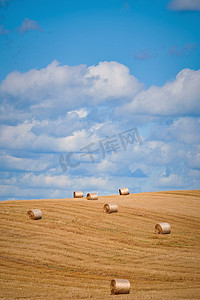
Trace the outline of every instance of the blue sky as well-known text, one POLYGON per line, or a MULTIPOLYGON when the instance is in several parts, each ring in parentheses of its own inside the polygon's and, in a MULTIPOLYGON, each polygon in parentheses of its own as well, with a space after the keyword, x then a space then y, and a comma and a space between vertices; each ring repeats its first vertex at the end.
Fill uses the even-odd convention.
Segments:
POLYGON ((118 188, 128 186, 131 192, 140 192, 188 189, 199 189, 200 175, 200 100, 200 0, 115 0, 61 1, 0 0, 0 166, 0 199, 64 198, 71 197, 74 190, 93 191, 103 195, 118 193, 118 188))

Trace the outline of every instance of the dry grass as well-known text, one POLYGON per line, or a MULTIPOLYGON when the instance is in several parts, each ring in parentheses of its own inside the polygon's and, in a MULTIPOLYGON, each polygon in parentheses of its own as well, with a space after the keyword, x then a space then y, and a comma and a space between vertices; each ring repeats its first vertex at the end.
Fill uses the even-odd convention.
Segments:
POLYGON ((89 202, 84 198, 80 199, 62 199, 48 200, 10 201, 0 202, 0 240, 0 299, 109 299, 200 299, 200 191, 177 191, 173 192, 165 192, 132 194, 121 197, 119 195, 103 197, 99 197, 99 201, 89 202), (131 284, 131 293, 127 295, 110 296, 110 281, 114 278, 124 278, 129 280, 131 284), (154 235, 154 227, 157 222, 169 222, 172 230, 170 235, 154 235), (30 220, 25 213, 32 207, 40 208, 44 217, 40 220, 30 220), (102 210, 102 204, 115 202, 119 207, 119 214, 105 214, 102 210))

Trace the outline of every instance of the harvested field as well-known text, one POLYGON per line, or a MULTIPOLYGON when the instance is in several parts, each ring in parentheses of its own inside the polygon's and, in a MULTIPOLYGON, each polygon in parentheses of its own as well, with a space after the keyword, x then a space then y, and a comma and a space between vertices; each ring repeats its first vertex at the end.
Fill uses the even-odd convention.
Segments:
POLYGON ((0 202, 0 240, 0 299, 131 299, 200 299, 200 191, 172 191, 163 192, 132 194, 122 197, 118 195, 99 197, 97 201, 93 202, 78 198, 49 200, 9 201, 0 202), (113 278, 121 278, 128 279, 131 284, 131 292, 127 295, 110 295, 110 283, 113 278), (168 222, 171 226, 171 233, 167 235, 155 235, 155 223, 168 222), (32 220, 27 217, 26 213, 32 206, 42 210, 42 220, 32 220), (118 214, 105 214, 102 209, 104 203, 116 203, 119 208, 118 214))

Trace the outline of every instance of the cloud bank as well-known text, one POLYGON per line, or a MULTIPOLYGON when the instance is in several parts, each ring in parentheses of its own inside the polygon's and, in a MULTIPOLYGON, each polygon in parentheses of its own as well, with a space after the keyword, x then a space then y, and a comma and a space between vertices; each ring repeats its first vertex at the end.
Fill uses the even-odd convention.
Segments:
POLYGON ((67 66, 62 66, 55 60, 45 68, 40 70, 33 69, 25 73, 14 71, 7 76, 5 80, 3 80, 0 86, 0 93, 7 99, 6 104, 10 103, 9 101, 12 97, 12 109, 14 106, 16 110, 19 105, 18 100, 20 97, 20 102, 22 106, 24 105, 29 107, 29 111, 35 114, 43 112, 44 115, 60 115, 65 110, 66 112, 82 105, 96 105, 107 101, 111 102, 123 98, 125 101, 136 94, 143 89, 143 84, 138 81, 133 75, 130 75, 129 69, 125 66, 116 62, 101 62, 96 66, 89 66, 81 65, 73 67, 67 66))
POLYGON ((128 114, 144 114, 156 116, 168 116, 193 115, 200 115, 200 108, 199 104, 200 98, 200 70, 183 69, 183 70, 178 73, 175 80, 168 82, 161 87, 151 86, 148 90, 144 90, 135 96, 132 101, 122 107, 117 109, 118 113, 121 114, 127 113, 128 114))
POLYGON ((135 192, 176 189, 199 189, 200 175, 200 141, 199 134, 200 128, 199 107, 200 97, 200 70, 184 69, 177 74, 176 78, 167 82, 162 87, 152 86, 147 89, 129 70, 125 65, 113 61, 109 62, 105 61, 93 66, 80 65, 76 66, 61 65, 55 60, 43 69, 32 69, 25 73, 13 70, 0 84, 0 161, 1 165, 0 180, 1 187, 0 194, 0 199, 17 199, 71 197, 73 190, 80 189, 86 192, 93 191, 103 195, 117 193, 119 186, 129 186, 131 192, 135 192), (139 143, 136 136, 127 131, 137 127, 143 142, 139 143), (126 132, 126 138, 123 145, 119 137, 126 132), (92 150, 93 162, 88 152, 88 149, 92 150))

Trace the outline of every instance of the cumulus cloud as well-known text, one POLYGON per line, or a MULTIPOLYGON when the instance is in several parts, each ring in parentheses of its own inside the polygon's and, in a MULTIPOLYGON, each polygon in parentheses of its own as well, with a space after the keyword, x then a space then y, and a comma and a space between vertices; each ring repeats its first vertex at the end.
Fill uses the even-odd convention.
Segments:
POLYGON ((87 115, 88 114, 86 109, 82 108, 83 109, 75 110, 68 112, 68 115, 73 116, 71 117, 78 115, 79 118, 85 118, 87 115))
POLYGON ((188 166, 192 169, 196 169, 200 170, 200 145, 198 145, 200 144, 196 145, 189 150, 187 154, 188 166))
POLYGON ((3 152, 1 153, 0 154, 0 158, 1 170, 12 171, 26 171, 31 172, 29 171, 36 172, 40 172, 45 170, 50 167, 51 163, 51 159, 50 158, 48 154, 48 159, 47 161, 47 157, 41 157, 41 155, 38 155, 37 158, 38 159, 32 158, 17 157, 6 153, 7 152, 3 152))
POLYGON ((25 149, 30 151, 49 152, 73 151, 77 151, 81 148, 93 141, 97 140, 97 136, 94 134, 90 134, 90 132, 83 129, 74 132, 69 135, 61 137, 54 137, 43 132, 41 133, 35 134, 33 130, 34 126, 41 123, 37 121, 26 121, 23 123, 21 123, 15 126, 5 125, 0 127, 0 142, 1 146, 5 149, 25 149))
POLYGON ((71 186, 75 186, 79 185, 80 188, 85 188, 87 186, 92 189, 94 188, 105 187, 106 183, 106 179, 104 178, 99 177, 87 178, 71 178, 67 175, 58 175, 42 174, 36 175, 32 173, 28 173, 20 177, 19 183, 24 185, 25 186, 29 186, 31 182, 31 187, 35 186, 39 188, 41 187, 48 188, 67 189, 73 187, 71 186))
POLYGON ((195 169, 194 171, 194 169, 189 171, 189 176, 195 178, 200 179, 200 170, 195 169))
POLYGON ((30 113, 27 111, 29 110, 25 111, 21 106, 20 110, 17 106, 15 107, 11 101, 7 101, 2 97, 0 105, 0 123, 5 124, 10 123, 8 124, 13 124, 20 123, 30 118, 30 113))
POLYGON ((199 109, 200 81, 200 70, 196 71, 188 69, 182 70, 173 81, 168 82, 160 87, 153 86, 146 90, 143 85, 130 73, 127 67, 116 62, 101 62, 97 65, 88 67, 84 65, 74 66, 60 65, 57 61, 53 62, 43 69, 32 69, 25 73, 15 71, 9 74, 0 84, 0 95, 1 99, 0 110, 0 146, 1 182, 0 199, 39 198, 72 197, 72 189, 82 189, 85 193, 89 190, 97 192, 101 195, 118 193, 118 186, 129 186, 131 191, 136 192, 168 189, 197 188, 199 184, 200 152, 199 146, 200 140, 198 133, 200 129, 199 109), (137 142, 132 144, 128 142, 126 152, 122 147, 114 152, 105 150, 104 156, 99 142, 137 126, 143 141, 142 146, 137 142), (59 157, 63 154, 64 160, 69 152, 74 152, 70 159, 74 163, 79 162, 78 168, 67 167, 65 173, 59 161, 59 157), (95 155, 94 163, 90 160, 89 155, 81 157, 90 143, 99 150, 95 155), (115 113, 116 106, 118 115, 115 113))
POLYGON ((42 100, 45 96, 57 96, 61 95, 70 96, 72 95, 72 89, 75 93, 79 92, 79 97, 82 92, 87 96, 91 95, 97 99, 96 102, 110 98, 130 97, 137 93, 144 86, 132 75, 130 75, 128 68, 121 64, 116 62, 101 62, 96 66, 92 66, 88 68, 84 65, 72 67, 66 65, 62 66, 59 65, 58 61, 55 60, 45 68, 40 70, 33 69, 26 73, 22 73, 15 71, 9 74, 2 82, 0 87, 0 91, 12 96, 16 96, 26 98, 38 100, 42 100))
POLYGON ((176 174, 171 174, 168 176, 159 178, 157 184, 156 182, 157 186, 162 187, 168 189, 172 189, 170 188, 177 189, 184 188, 184 179, 180 176, 176 174))
POLYGON ((200 98, 200 70, 199 70, 184 69, 178 73, 175 80, 168 82, 161 87, 152 86, 147 90, 140 93, 135 96, 131 102, 117 109, 118 114, 122 114, 126 113, 129 114, 144 114, 158 116, 170 116, 183 115, 200 114, 200 108, 199 104, 200 98))
POLYGON ((87 79, 93 80, 93 83, 87 92, 94 97, 98 97, 100 99, 110 98, 114 98, 129 97, 139 92, 143 88, 143 84, 140 83, 134 76, 130 75, 129 69, 125 66, 114 61, 108 62, 100 62, 99 65, 89 67, 86 76, 87 79))
POLYGON ((191 144, 194 145, 200 143, 200 137, 198 133, 200 132, 200 118, 196 117, 197 118, 189 117, 181 117, 172 121, 171 124, 167 123, 159 126, 159 127, 156 125, 152 127, 151 134, 155 140, 161 140, 166 142, 174 140, 177 142, 182 143, 189 145, 191 144))
POLYGON ((27 33, 25 32, 37 30, 40 31, 42 30, 40 26, 38 24, 36 20, 32 20, 27 18, 25 18, 21 26, 19 28, 18 26, 18 31, 22 34, 27 33))
POLYGON ((12 101, 12 106, 20 100, 21 105, 28 106, 30 111, 31 111, 38 116, 39 114, 43 118, 50 115, 52 113, 55 117, 56 111, 58 116, 64 112, 74 110, 83 105, 96 105, 108 101, 108 102, 121 99, 124 101, 131 98, 141 90, 144 86, 132 75, 130 75, 128 68, 121 64, 116 62, 101 62, 96 66, 91 66, 87 68, 85 65, 76 66, 72 67, 65 65, 62 66, 55 60, 45 68, 40 70, 33 69, 25 73, 21 73, 17 71, 11 72, 2 82, 0 86, 0 94, 8 103, 10 98, 12 101))
POLYGON ((200 0, 172 0, 168 3, 167 7, 168 9, 176 11, 199 11, 200 9, 200 0))
POLYGON ((90 177, 85 176, 83 177, 71 177, 67 175, 59 174, 50 174, 47 172, 40 174, 30 173, 20 174, 16 176, 16 174, 12 177, 8 179, 1 180, 0 191, 0 199, 4 200, 7 199, 24 199, 61 198, 72 197, 73 189, 79 189, 83 190, 85 194, 90 190, 92 192, 100 192, 101 190, 105 190, 110 183, 109 178, 105 177, 96 176, 90 177))

